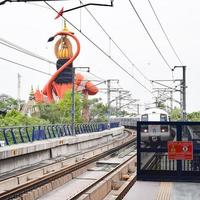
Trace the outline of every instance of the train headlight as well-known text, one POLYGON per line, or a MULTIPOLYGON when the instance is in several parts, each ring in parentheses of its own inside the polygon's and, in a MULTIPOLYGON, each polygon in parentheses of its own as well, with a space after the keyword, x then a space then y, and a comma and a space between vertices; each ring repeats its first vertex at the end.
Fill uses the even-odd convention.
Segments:
POLYGON ((161 130, 161 132, 168 132, 168 126, 164 126, 164 128, 162 125, 161 130))
POLYGON ((142 126, 141 131, 141 132, 146 133, 148 133, 148 126, 142 126))

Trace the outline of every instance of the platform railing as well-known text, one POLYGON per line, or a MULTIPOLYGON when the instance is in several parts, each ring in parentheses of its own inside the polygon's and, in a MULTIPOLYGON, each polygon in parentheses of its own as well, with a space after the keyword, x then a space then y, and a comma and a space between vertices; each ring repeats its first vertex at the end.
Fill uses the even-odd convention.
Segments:
MULTIPOLYGON (((3 127, 0 127, 0 147, 2 146, 16 144, 22 143, 33 142, 39 140, 43 140, 47 139, 56 138, 67 136, 72 136, 72 130, 71 125, 67 124, 51 124, 49 125, 44 125, 24 126, 3 127)), ((101 123, 97 123, 81 124, 76 124, 75 127, 75 135, 87 133, 97 132, 112 128, 119 127, 119 123, 111 123, 109 127, 107 122, 103 123, 105 122, 101 123)))

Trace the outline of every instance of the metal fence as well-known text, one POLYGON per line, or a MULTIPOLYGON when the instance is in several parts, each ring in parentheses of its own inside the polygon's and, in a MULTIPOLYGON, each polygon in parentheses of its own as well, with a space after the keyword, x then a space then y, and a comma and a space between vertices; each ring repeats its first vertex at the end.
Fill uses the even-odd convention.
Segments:
MULTIPOLYGON (((57 138, 65 136, 72 136, 72 130, 71 125, 63 124, 56 124, 52 125, 45 125, 25 126, 5 127, 0 127, 0 146, 16 144, 23 143, 32 142, 38 140, 43 140, 53 138, 57 138)), ((108 123, 90 123, 88 124, 76 124, 75 127, 75 135, 86 133, 89 133, 102 131, 111 128, 119 127, 119 123, 111 123, 109 126, 108 123)))
POLYGON ((137 123, 137 180, 162 181, 191 181, 200 182, 200 122, 141 122, 143 121, 137 123))

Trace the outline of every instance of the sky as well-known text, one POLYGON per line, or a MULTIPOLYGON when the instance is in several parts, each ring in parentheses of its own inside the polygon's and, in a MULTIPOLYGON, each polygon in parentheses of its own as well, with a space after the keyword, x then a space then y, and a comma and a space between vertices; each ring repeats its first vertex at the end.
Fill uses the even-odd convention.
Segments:
MULTIPOLYGON (((90 71, 97 76, 101 80, 116 79, 120 80, 118 85, 115 81, 110 85, 115 88, 119 87, 130 91, 134 99, 141 99, 139 103, 143 105, 151 103, 155 101, 151 92, 158 85, 152 85, 149 80, 172 80, 172 72, 170 68, 181 65, 171 48, 163 33, 147 0, 132 0, 132 2, 152 38, 169 65, 168 67, 155 47, 130 4, 129 0, 114 0, 114 7, 102 7, 88 6, 89 10, 102 26, 108 35, 106 35, 84 8, 64 14, 64 17, 73 24, 112 58, 118 65, 111 60, 90 42, 77 30, 73 26, 68 23, 68 28, 79 38, 81 45, 81 51, 79 56, 74 62, 74 66, 79 67, 90 67, 90 71), (122 54, 115 44, 122 50, 124 54, 122 54)), ((43 2, 25 3, 12 3, 8 2, 0 7, 0 72, 1 76, 0 81, 0 93, 5 93, 17 98, 17 74, 21 74, 21 86, 20 95, 21 99, 27 100, 31 87, 42 89, 49 79, 48 75, 42 74, 19 66, 1 59, 3 58, 11 60, 30 67, 49 73, 54 73, 56 69, 55 65, 40 60, 16 51, 1 44, 2 40, 6 40, 48 59, 54 62, 57 62, 53 52, 54 42, 47 44, 47 39, 62 29, 64 21, 60 18, 56 20, 54 19, 57 14, 43 2)), ((200 0, 195 0, 191 1, 185 0, 169 0, 165 1, 155 0, 150 0, 161 23, 180 59, 183 65, 187 66, 186 73, 186 77, 187 93, 186 98, 187 112, 200 111, 200 95, 198 95, 200 66, 199 52, 200 46, 200 30, 199 26, 200 18, 200 0)), ((68 1, 50 2, 48 3, 58 11, 63 7, 69 9, 80 5, 79 0, 66 0, 68 1)), ((182 68, 176 68, 173 74, 174 80, 182 78, 182 68)), ((110 0, 83 0, 82 3, 110 3, 110 0)), ((89 79, 96 79, 98 78, 89 73, 81 72, 89 79)), ((106 96, 105 92, 100 92, 96 97, 102 97, 106 102, 106 96)), ((173 98, 180 99, 180 95, 177 91, 173 98)), ((117 93, 111 92, 111 99, 116 97, 117 93)), ((106 88, 106 84, 101 84, 98 88, 106 88)), ((168 85, 172 86, 174 82, 170 81, 168 85)))

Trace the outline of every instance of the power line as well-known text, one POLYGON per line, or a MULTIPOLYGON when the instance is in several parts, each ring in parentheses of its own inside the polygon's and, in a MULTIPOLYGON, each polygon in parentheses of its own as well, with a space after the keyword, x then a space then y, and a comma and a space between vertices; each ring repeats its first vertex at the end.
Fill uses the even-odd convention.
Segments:
POLYGON ((3 41, 1 42, 0 43, 1 44, 8 47, 9 48, 11 48, 15 50, 25 54, 36 58, 49 63, 50 64, 54 64, 55 66, 55 62, 54 62, 43 57, 34 53, 19 46, 9 41, 2 38, 0 38, 0 41, 3 41))
POLYGON ((176 51, 175 50, 175 49, 170 41, 170 40, 165 31, 159 19, 157 14, 156 13, 154 8, 151 2, 149 1, 151 0, 148 0, 148 2, 157 20, 166 38, 172 50, 182 66, 183 64, 178 55, 176 51))
MULTIPOLYGON (((105 34, 106 34, 110 41, 114 42, 113 43, 119 50, 124 56, 131 64, 135 69, 136 67, 136 69, 146 80, 150 82, 150 81, 142 71, 141 73, 141 71, 131 60, 119 46, 112 38, 103 27, 100 23, 94 16, 86 6, 85 8, 90 15, 99 26, 105 34)), ((83 4, 81 0, 78 1, 82 4, 83 4)))
MULTIPOLYGON (((53 75, 52 74, 39 70, 36 69, 23 64, 13 61, 12 60, 1 57, 0 58, 0 59, 6 61, 7 62, 11 62, 9 63, 15 64, 24 68, 34 71, 38 72, 42 74, 44 74, 49 76, 53 75)), ((95 85, 94 86, 98 85, 105 82, 106 81, 101 81, 101 82, 95 85)), ((90 80, 84 79, 86 80, 84 81, 92 81, 90 80)))
MULTIPOLYGON (((1 44, 10 48, 16 50, 20 52, 28 55, 39 59, 49 63, 52 64, 56 65, 56 63, 47 59, 36 54, 19 46, 6 40, 2 38, 0 38, 1 41, 4 41, 2 42, 0 42, 0 44, 1 44)), ((89 73, 97 78, 101 80, 105 80, 104 79, 94 74, 95 73, 87 72, 89 73)), ((18 65, 22 66, 26 66, 25 65, 18 63, 18 65)), ((8 61, 8 59, 1 58, 4 59, 6 61, 8 61)), ((15 62, 10 60, 10 62, 15 63, 15 62)), ((31 70, 35 68, 32 68, 30 67, 31 70)), ((27 68, 29 68, 28 65, 27 68)), ((51 75, 50 72, 49 75, 51 75)), ((39 69, 38 72, 40 71, 39 69)), ((44 73, 46 73, 45 71, 44 73)))
MULTIPOLYGON (((94 42, 85 34, 81 31, 73 24, 63 16, 61 17, 66 20, 70 25, 78 31, 90 42, 98 49, 106 56, 114 63, 126 73, 132 78, 140 85, 145 89, 152 95, 152 92, 145 86, 141 83, 131 74, 125 69, 116 61, 112 58, 100 47, 94 42)), ((49 4, 45 1, 44 1, 49 7, 57 13, 59 12, 55 9, 49 4)))
MULTIPOLYGON (((13 3, 14 2, 27 2, 27 0, 4 0, 0 2, 0 5, 3 5, 7 2, 13 3)), ((49 1, 70 1, 68 0, 46 0, 49 1)), ((38 2, 43 0, 31 0, 33 1, 38 2)), ((30 0, 30 2, 32 1, 30 0)))
POLYGON ((50 76, 51 76, 51 74, 40 70, 38 70, 34 68, 28 66, 14 61, 1 57, 0 58, 0 59, 11 63, 14 64, 15 64, 24 68, 34 71, 38 72, 42 74, 44 74, 50 76))
POLYGON ((141 18, 139 14, 131 1, 132 0, 129 0, 130 3, 132 8, 136 14, 144 28, 149 37, 157 50, 160 55, 164 61, 166 65, 167 65, 170 70, 172 70, 172 69, 167 61, 163 55, 155 42, 152 37, 144 23, 141 18))

